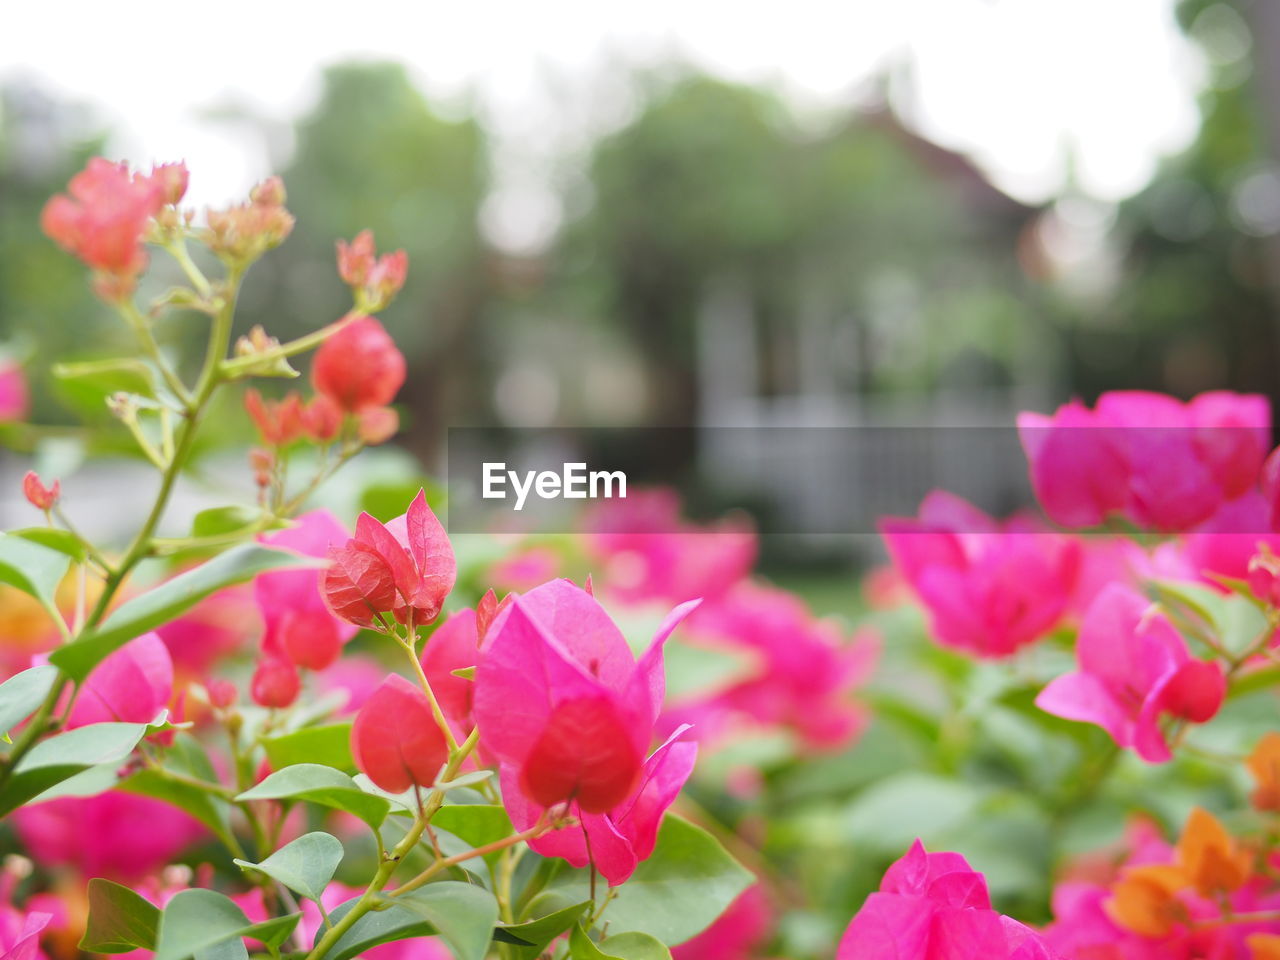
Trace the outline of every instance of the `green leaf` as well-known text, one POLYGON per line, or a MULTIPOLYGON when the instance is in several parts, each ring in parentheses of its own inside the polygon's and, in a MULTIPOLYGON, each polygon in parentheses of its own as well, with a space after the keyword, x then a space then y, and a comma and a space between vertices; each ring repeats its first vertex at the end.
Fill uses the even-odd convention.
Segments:
POLYGON ((154 950, 156 942, 160 910, 131 889, 103 878, 92 878, 88 883, 89 912, 86 930, 79 944, 81 950, 92 953, 109 954, 130 952, 135 949, 154 950))
POLYGON ((592 941, 587 933, 580 924, 575 924, 570 936, 570 957, 574 960, 621 960, 621 958, 604 953, 596 943, 592 941))
MULTIPOLYGON (((606 910, 605 917, 611 927, 649 934, 666 944, 678 944, 702 932, 754 881, 753 875, 735 861, 713 837, 701 828, 669 812, 664 818, 653 854, 639 865, 630 879, 616 890, 617 894, 606 910)), ((585 871, 576 871, 557 887, 576 900, 589 897, 589 882, 585 871)))
POLYGON ((591 901, 584 901, 556 911, 543 917, 516 924, 499 925, 495 931, 495 940, 518 945, 522 960, 532 960, 540 955, 549 943, 579 921, 591 905, 591 901))
MULTIPOLYGON (((500 805, 476 804, 457 804, 442 806, 432 818, 432 825, 448 832, 461 839, 472 848, 483 846, 508 836, 514 832, 511 822, 504 808, 500 805)), ((497 850, 491 857, 501 856, 497 850)))
POLYGON ((905 850, 916 837, 923 837, 926 842, 972 818, 983 798, 983 791, 971 784, 921 772, 908 771, 877 782, 858 794, 845 811, 845 824, 849 836, 858 843, 883 854, 893 854, 905 850))
MULTIPOLYGON (((270 549, 256 544, 243 544, 227 551, 201 565, 183 573, 124 603, 96 630, 73 643, 61 647, 51 654, 50 661, 76 680, 83 680, 100 661, 130 640, 175 618, 206 597, 225 587, 247 581, 264 571, 315 564, 311 561, 294 553, 270 549)), ((0 549, 8 541, 0 539, 0 549)))
POLYGON ((0 583, 8 584, 37 599, 52 616, 58 616, 55 603, 56 590, 65 574, 69 563, 69 558, 63 553, 16 535, 0 535, 0 583))
MULTIPOLYGON (((289 937, 301 916, 296 914, 255 924, 250 922, 241 909, 227 897, 214 891, 203 889, 189 889, 180 892, 167 904, 160 917, 154 960, 179 960, 196 955, 208 957, 207 951, 232 941, 251 937, 276 948, 289 937)), ((221 960, 226 954, 220 949, 214 956, 221 960)))
POLYGON ((210 537, 228 534, 252 525, 259 519, 259 512, 246 507, 234 505, 207 509, 196 514, 192 522, 191 537, 210 537))
POLYGON ((19 806, 65 780, 95 766, 123 761, 129 755, 148 729, 148 724, 118 723, 101 723, 85 726, 39 742, 19 761, 7 783, 0 790, 0 816, 5 816, 19 806))
POLYGON ((609 936, 600 942, 600 949, 611 956, 615 956, 621 960, 671 960, 672 956, 669 947, 648 934, 636 932, 626 932, 609 936))
POLYGON ((56 389, 62 399, 81 413, 94 417, 102 417, 106 412, 104 400, 119 391, 153 398, 156 392, 154 375, 150 367, 139 359, 119 358, 85 362, 57 363, 52 368, 52 373, 59 382, 56 389))
POLYGON ((452 949, 457 960, 484 960, 499 914, 498 905, 492 894, 477 885, 453 881, 442 881, 429 884, 411 893, 396 898, 396 902, 432 925, 452 949))
POLYGON ((306 801, 351 813, 375 829, 386 817, 390 809, 390 802, 384 798, 363 792, 348 775, 331 767, 315 764, 304 763, 287 767, 272 774, 256 786, 238 796, 236 800, 271 799, 289 799, 306 801))
POLYGON ((245 869, 254 869, 266 874, 297 893, 319 903, 325 888, 331 880, 345 853, 341 842, 330 834, 322 832, 311 832, 300 837, 281 848, 259 864, 237 859, 233 862, 245 869))
POLYGON ((293 765, 304 763, 318 764, 332 767, 351 774, 356 770, 350 746, 351 732, 351 722, 333 724, 304 728, 297 731, 263 739, 263 744, 272 767, 278 770, 293 765))
POLYGON ((58 676, 58 668, 48 665, 41 665, 22 671, 0 684, 0 734, 7 733, 29 716, 42 704, 51 691, 58 676))
POLYGON ((33 527, 10 531, 10 535, 21 538, 59 552, 78 562, 85 561, 88 552, 86 545, 74 534, 67 530, 47 527, 33 527))

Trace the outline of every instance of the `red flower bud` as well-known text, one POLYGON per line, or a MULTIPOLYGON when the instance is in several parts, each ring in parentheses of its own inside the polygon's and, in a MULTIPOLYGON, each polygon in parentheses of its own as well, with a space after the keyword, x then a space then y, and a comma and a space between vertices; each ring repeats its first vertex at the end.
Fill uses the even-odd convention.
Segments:
POLYGON ((249 460, 258 487, 265 488, 271 484, 272 476, 275 466, 275 456, 271 451, 258 448, 252 448, 249 453, 249 460))
POLYGON ((23 491, 26 498, 36 508, 46 512, 51 509, 60 497, 60 480, 55 480, 50 487, 45 487, 38 476, 34 471, 28 471, 23 480, 23 491))
POLYGON ((180 202, 185 195, 189 182, 189 173, 184 163, 178 162, 153 166, 149 179, 159 190, 165 204, 170 205, 175 205, 180 202))
POLYGON ((298 666, 317 671, 330 667, 338 658, 342 650, 343 640, 336 621, 323 609, 309 610, 287 610, 280 613, 276 626, 278 637, 290 659, 298 666))
POLYGON ((301 683, 297 669, 292 663, 281 657, 269 656, 259 662, 251 680, 251 695, 255 703, 265 707, 282 708, 290 706, 296 699, 300 691, 301 683))
POLYGON ((266 207, 281 207, 286 201, 286 192, 282 179, 278 176, 271 176, 253 187, 250 192, 250 199, 253 204, 266 207))
POLYGON ((323 395, 317 395, 302 409, 302 421, 303 429, 308 438, 317 443, 329 443, 337 436, 342 424, 343 412, 332 400, 323 395))
POLYGON ((339 275, 345 284, 352 287, 360 287, 364 286, 375 263, 375 246, 372 232, 366 229, 359 232, 350 244, 341 240, 337 241, 337 263, 339 275))
POLYGON ((286 446, 299 438, 304 431, 303 408, 300 395, 294 390, 279 401, 266 401, 256 389, 248 389, 244 396, 244 405, 267 446, 278 447, 286 446))
POLYGON ((213 679, 206 681, 205 686, 209 702, 215 708, 225 710, 235 705, 238 700, 238 691, 234 683, 224 679, 213 679))
POLYGON ((312 382, 317 392, 326 395, 344 411, 355 412, 368 408, 385 406, 392 401, 405 380, 406 372, 405 359, 377 318, 360 315, 326 340, 315 354, 312 370, 312 382))
POLYGON ((489 588, 477 605, 476 614, 477 645, 482 643, 490 625, 498 612, 499 606, 494 590, 489 588))
POLYGON ((373 407, 361 411, 358 415, 358 434, 362 442, 369 446, 380 445, 395 436, 399 428, 399 416, 395 409, 390 407, 373 407))
POLYGON ((352 729, 351 744, 356 766, 378 787, 391 793, 400 793, 415 785, 430 786, 435 782, 448 757, 448 747, 443 733, 435 721, 431 708, 424 692, 400 675, 392 674, 372 695, 358 713, 352 729))

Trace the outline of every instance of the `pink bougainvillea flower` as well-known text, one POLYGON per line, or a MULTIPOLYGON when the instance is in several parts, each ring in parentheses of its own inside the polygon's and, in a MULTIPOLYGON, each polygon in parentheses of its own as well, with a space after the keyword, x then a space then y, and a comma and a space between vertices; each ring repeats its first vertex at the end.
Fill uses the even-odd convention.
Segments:
POLYGON ((10 817, 25 849, 42 867, 65 866, 75 867, 84 878, 103 877, 127 884, 169 864, 183 849, 206 836, 208 831, 188 814, 167 802, 114 790, 88 798, 63 797, 18 808, 10 817))
POLYGON ((53 919, 53 914, 46 912, 23 912, 6 903, 0 907, 0 960, 45 960, 46 955, 40 947, 40 937, 53 919))
POLYGON ((423 690, 398 674, 391 674, 360 709, 352 728, 351 743, 356 765, 378 787, 391 793, 400 793, 414 786, 432 786, 448 758, 449 749, 444 734, 436 722, 428 700, 423 690))
POLYGON ((148 633, 128 642, 101 661, 81 687, 68 720, 68 728, 103 722, 149 723, 168 706, 173 693, 174 674, 172 661, 166 646, 156 633, 148 633))
POLYGON ((375 317, 360 315, 349 321, 321 345, 314 356, 311 379, 316 391, 327 397, 346 413, 357 413, 366 409, 387 406, 394 398, 406 378, 406 361, 391 337, 375 317))
POLYGON ((1210 518, 1224 502, 1236 499, 1255 485, 1270 437, 1270 412, 1265 397, 1224 392, 1204 393, 1185 404, 1169 396, 1138 391, 1120 391, 1103 394, 1092 411, 1074 400, 1049 417, 1026 412, 1018 417, 1019 432, 1028 457, 1033 488, 1051 519, 1065 526, 1095 526, 1113 514, 1122 514, 1138 526, 1165 531, 1186 531, 1210 518))
POLYGON ((149 220, 157 214, 165 202, 169 178, 167 174, 158 179, 130 172, 127 165, 95 157, 90 159, 85 169, 73 177, 69 185, 69 194, 59 194, 50 199, 43 210, 41 224, 44 232, 62 247, 96 270, 123 279, 132 279, 146 266, 142 240, 149 220))
POLYGON ((261 627, 251 585, 246 584, 223 589, 203 600, 180 617, 157 628, 156 632, 169 648, 176 671, 185 679, 203 679, 214 665, 224 658, 238 653, 247 646, 251 638, 261 627))
POLYGON ((1186 537, 1182 550, 1184 561, 1192 576, 1223 588, 1214 580, 1214 576, 1242 579, 1248 578, 1251 561, 1263 543, 1274 552, 1280 551, 1280 535, 1271 533, 1268 506, 1264 497, 1256 491, 1251 491, 1234 500, 1223 504, 1216 513, 1186 537))
POLYGON ((744 581, 715 603, 705 604, 689 619, 686 638, 692 642, 748 652, 755 657, 754 667, 708 695, 681 699, 664 716, 664 727, 672 729, 681 722, 697 722, 700 740, 744 716, 757 724, 791 728, 809 748, 834 749, 848 745, 866 725, 867 711, 850 696, 853 690, 867 680, 878 658, 880 643, 875 631, 863 630, 846 642, 836 624, 815 618, 803 601, 784 590, 744 581))
MULTIPOLYGON (((381 944, 362 951, 360 955, 368 960, 453 960, 453 952, 437 937, 418 936, 381 944)), ((312 943, 326 923, 325 915, 314 901, 307 899, 300 902, 301 915, 297 929, 306 943, 312 943)), ((364 892, 363 888, 352 887, 334 880, 324 890, 321 896, 324 912, 332 912, 343 903, 357 898, 364 892)))
POLYGON ((671 949, 673 960, 743 960, 756 955, 756 949, 769 938, 773 923, 773 913, 763 887, 756 883, 741 894, 714 923, 699 935, 671 949))
POLYGON ((30 408, 29 390, 26 377, 21 365, 9 359, 0 358, 0 423, 22 421, 27 418, 30 408))
POLYGON ((504 802, 516 829, 530 829, 547 808, 565 805, 581 826, 556 830, 530 842, 542 855, 562 857, 579 868, 592 859, 611 885, 621 884, 653 849, 659 822, 692 770, 696 745, 678 741, 681 729, 645 759, 665 693, 662 646, 680 621, 697 605, 695 600, 677 607, 664 621, 648 651, 637 662, 617 627, 591 595, 568 582, 557 579, 517 598, 496 617, 486 636, 475 684, 474 712, 485 751, 498 762, 504 802))
POLYGON ((1102 429, 1097 415, 1074 399, 1051 416, 1025 412, 1018 415, 1017 424, 1024 451, 1028 459, 1032 486, 1047 515, 1055 522, 1065 527, 1086 527, 1099 525, 1111 514, 1123 510, 1128 500, 1128 462, 1110 430, 1102 429))
POLYGON ((1074 591, 1080 563, 1080 546, 1076 539, 1039 530, 1028 521, 1016 518, 1001 524, 959 497, 936 490, 922 501, 918 518, 885 518, 879 527, 894 563, 927 608, 935 638, 944 645, 984 657, 1005 657, 1053 629, 1066 611, 1074 591))
MULTIPOLYGON (((302 568, 274 571, 259 575, 254 581, 254 595, 265 626, 263 649, 267 654, 287 656, 294 664, 313 670, 323 670, 337 659, 343 646, 357 631, 356 627, 334 616, 326 605, 320 591, 323 571, 302 568)), ((293 527, 261 537, 261 542, 276 548, 290 550, 303 556, 318 558, 325 557, 331 546, 346 540, 350 534, 332 514, 323 509, 299 516, 293 527)))
POLYGON ((1192 658, 1176 629, 1139 592, 1121 584, 1112 584, 1102 591, 1086 613, 1077 642, 1078 670, 1054 679, 1035 699, 1041 710, 1068 719, 1093 723, 1105 729, 1121 748, 1132 748, 1142 759, 1155 763, 1167 761, 1171 755, 1158 721, 1165 713, 1200 724, 1215 716, 1225 697, 1225 679, 1219 664, 1192 658))
POLYGON ((420 491, 405 514, 383 525, 367 513, 358 518, 355 537, 329 552, 331 563, 321 582, 325 602, 335 615, 359 626, 372 627, 380 614, 392 614, 399 622, 425 626, 436 618, 456 579, 456 561, 444 528, 426 503, 425 492, 420 491))
POLYGON ((836 955, 836 960, 1060 960, 1037 932, 992 910, 984 876, 973 870, 962 856, 954 853, 927 853, 918 839, 906 855, 888 869, 877 892, 870 895, 848 926, 836 955))
POLYGON ((629 602, 654 600, 677 604, 697 597, 710 602, 748 575, 758 553, 757 537, 748 519, 737 517, 701 526, 683 520, 679 496, 673 489, 632 490, 625 499, 601 500, 588 519, 587 547, 605 563, 602 579, 610 594, 629 602))

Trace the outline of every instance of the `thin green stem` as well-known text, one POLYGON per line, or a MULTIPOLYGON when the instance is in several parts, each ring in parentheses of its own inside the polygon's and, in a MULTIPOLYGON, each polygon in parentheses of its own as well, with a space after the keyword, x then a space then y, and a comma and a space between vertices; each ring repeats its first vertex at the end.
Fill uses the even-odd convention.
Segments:
POLYGON ((437 860, 415 877, 386 894, 390 897, 403 895, 421 887, 441 872, 468 860, 503 850, 536 838, 554 827, 554 823, 548 820, 544 816, 531 828, 456 855, 437 860))
POLYGON ((221 372, 228 379, 234 379, 275 360, 284 359, 302 353, 319 346, 332 335, 355 320, 359 314, 353 312, 348 314, 341 319, 318 330, 260 353, 223 361, 221 365, 221 372))
POLYGON ((172 256, 197 292, 203 297, 208 298, 212 291, 212 286, 203 273, 190 257, 184 238, 180 237, 172 242, 164 245, 164 249, 172 256))
POLYGON ((426 694, 435 721, 446 739, 451 754, 457 751, 459 746, 427 677, 411 640, 402 640, 396 637, 402 648, 406 653, 413 666, 421 687, 426 694))

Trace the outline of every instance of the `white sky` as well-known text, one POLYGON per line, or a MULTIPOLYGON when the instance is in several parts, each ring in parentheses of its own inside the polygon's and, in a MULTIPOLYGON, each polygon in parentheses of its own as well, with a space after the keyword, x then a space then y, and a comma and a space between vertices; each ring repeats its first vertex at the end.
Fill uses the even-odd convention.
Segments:
POLYGON ((450 3, 379 0, 305 3, 285 0, 83 2, 0 0, 0 78, 23 74, 100 108, 104 117, 123 132, 113 151, 136 162, 182 157, 193 169, 193 200, 202 203, 229 199, 267 172, 268 160, 258 142, 198 119, 196 110, 232 98, 285 122, 315 102, 318 68, 349 56, 401 59, 429 94, 456 99, 473 86, 498 137, 498 192, 485 217, 492 232, 516 247, 551 230, 559 214, 545 178, 557 139, 570 141, 622 96, 603 79, 618 62, 646 64, 674 53, 729 77, 777 85, 810 111, 846 103, 871 73, 889 63, 914 62, 916 84, 905 106, 920 129, 943 144, 971 153, 1004 189, 1026 200, 1044 199, 1062 186, 1070 150, 1079 184, 1099 198, 1119 199, 1144 185, 1160 156, 1186 146, 1196 131, 1195 91, 1205 72, 1201 57, 1176 29, 1169 0, 799 0, 769 4, 724 0, 653 0, 624 4, 586 0, 450 3))

